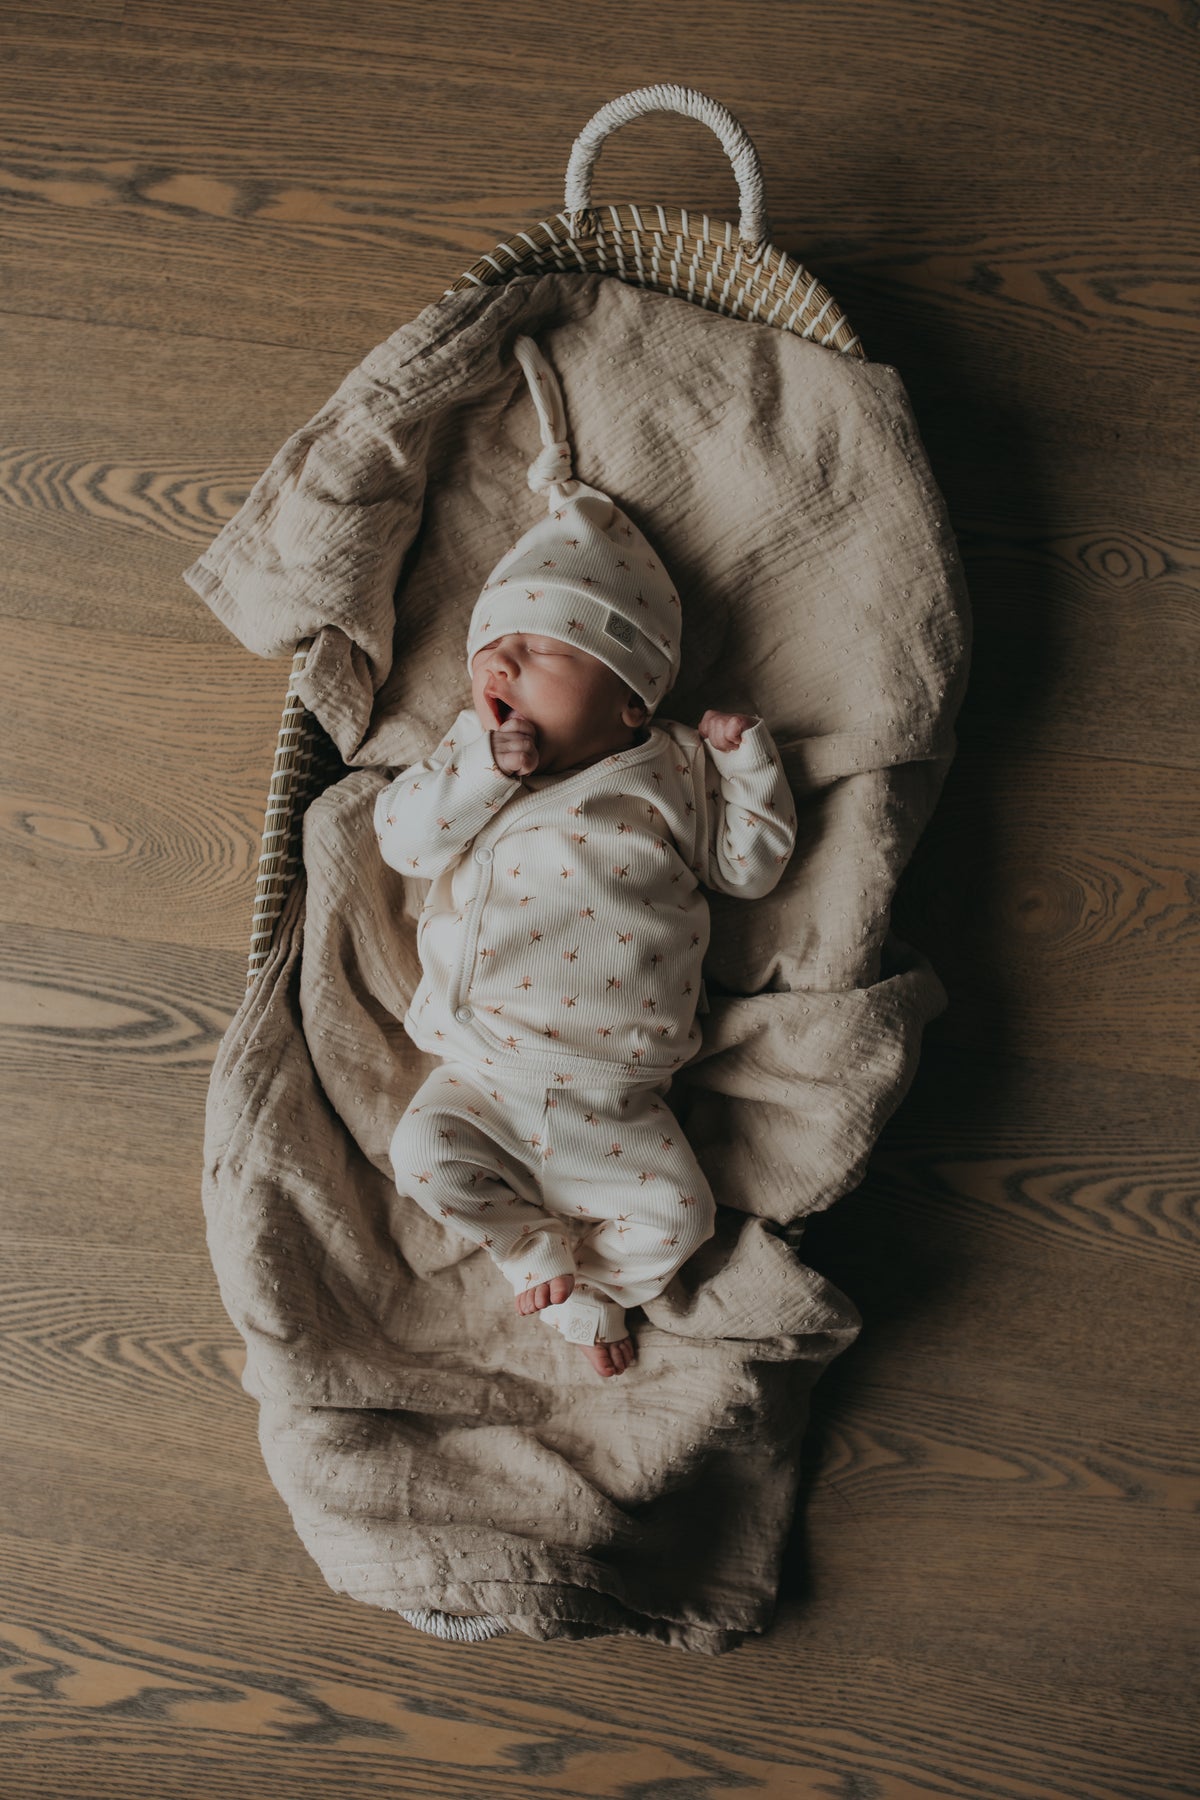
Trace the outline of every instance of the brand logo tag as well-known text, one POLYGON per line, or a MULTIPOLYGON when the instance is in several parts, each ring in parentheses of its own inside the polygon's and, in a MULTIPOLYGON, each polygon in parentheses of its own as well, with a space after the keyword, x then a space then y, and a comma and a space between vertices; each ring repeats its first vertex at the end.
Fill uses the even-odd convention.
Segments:
POLYGON ((627 648, 633 647, 635 629, 631 621, 615 611, 609 611, 604 629, 606 634, 610 635, 620 642, 627 648))

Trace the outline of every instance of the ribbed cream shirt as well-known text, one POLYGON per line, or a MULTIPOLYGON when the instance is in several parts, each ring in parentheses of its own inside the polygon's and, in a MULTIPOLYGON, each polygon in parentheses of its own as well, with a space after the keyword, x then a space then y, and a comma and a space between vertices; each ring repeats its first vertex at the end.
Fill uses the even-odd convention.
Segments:
POLYGON ((432 755, 397 775, 376 797, 373 826, 384 862, 408 877, 431 880, 417 928, 422 975, 403 1024, 415 1045, 429 1053, 541 1085, 620 1086, 663 1081, 695 1054, 703 1041, 694 1017, 703 1000, 702 964, 709 940, 709 907, 701 886, 752 899, 775 887, 794 849, 797 823, 793 798, 774 742, 761 719, 745 731, 737 750, 718 751, 693 728, 670 720, 650 720, 646 740, 572 773, 517 778, 498 769, 489 730, 466 708, 432 755))

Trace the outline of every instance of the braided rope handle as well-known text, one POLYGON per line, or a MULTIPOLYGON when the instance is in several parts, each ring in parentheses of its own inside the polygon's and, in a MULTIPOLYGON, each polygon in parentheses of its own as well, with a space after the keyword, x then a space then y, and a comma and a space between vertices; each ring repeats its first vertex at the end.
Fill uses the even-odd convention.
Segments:
POLYGON ((698 91, 680 86, 660 84, 632 91, 614 99, 598 110, 574 141, 566 172, 565 201, 569 216, 568 229, 572 237, 595 230, 596 222, 590 204, 592 174, 604 139, 618 127, 653 111, 674 111, 694 118, 711 128, 720 139, 733 165, 741 202, 739 232, 743 250, 756 262, 769 247, 761 164, 755 146, 743 127, 725 107, 698 91))

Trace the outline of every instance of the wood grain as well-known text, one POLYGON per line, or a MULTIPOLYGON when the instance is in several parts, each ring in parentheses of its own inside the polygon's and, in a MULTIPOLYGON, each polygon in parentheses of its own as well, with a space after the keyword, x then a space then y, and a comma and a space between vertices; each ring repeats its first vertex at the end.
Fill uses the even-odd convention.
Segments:
MULTIPOLYGON (((1200 531, 1196 522, 1197 10, 1190 0, 1101 0, 1084 10, 998 4, 619 4, 568 15, 542 2, 55 0, 0 7, 0 567, 9 703, 0 755, 4 1199, 0 1227, 0 1699, 2 1800, 262 1800, 262 1795, 826 1800, 1154 1800, 1200 1793, 1197 1332, 1200 531), (240 1344, 215 1290, 198 1190, 211 1059, 242 994, 255 865, 288 661, 251 658, 180 579, 280 446, 366 354, 504 236, 561 210, 570 143, 605 100, 658 80, 699 87, 740 117, 762 153, 771 236, 831 287, 874 358, 900 369, 960 540, 973 604, 974 649, 955 765, 895 898, 894 927, 929 953, 951 996, 859 1188, 807 1222, 800 1253, 856 1300, 865 1329, 816 1388, 797 1514, 773 1631, 712 1662, 628 1641, 447 1645, 324 1587, 263 1469, 240 1344)), ((592 198, 668 202, 736 218, 736 183, 716 137, 692 120, 653 117, 606 142, 592 198)))

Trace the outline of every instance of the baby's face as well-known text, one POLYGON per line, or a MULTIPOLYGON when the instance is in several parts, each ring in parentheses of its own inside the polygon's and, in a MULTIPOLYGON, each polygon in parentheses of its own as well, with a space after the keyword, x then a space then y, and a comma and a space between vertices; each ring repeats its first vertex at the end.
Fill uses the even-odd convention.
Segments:
POLYGON ((609 666, 572 643, 533 633, 509 633, 480 648, 471 661, 473 703, 485 730, 498 730, 510 710, 521 714, 534 725, 539 774, 562 771, 635 743, 648 715, 643 703, 609 666))

